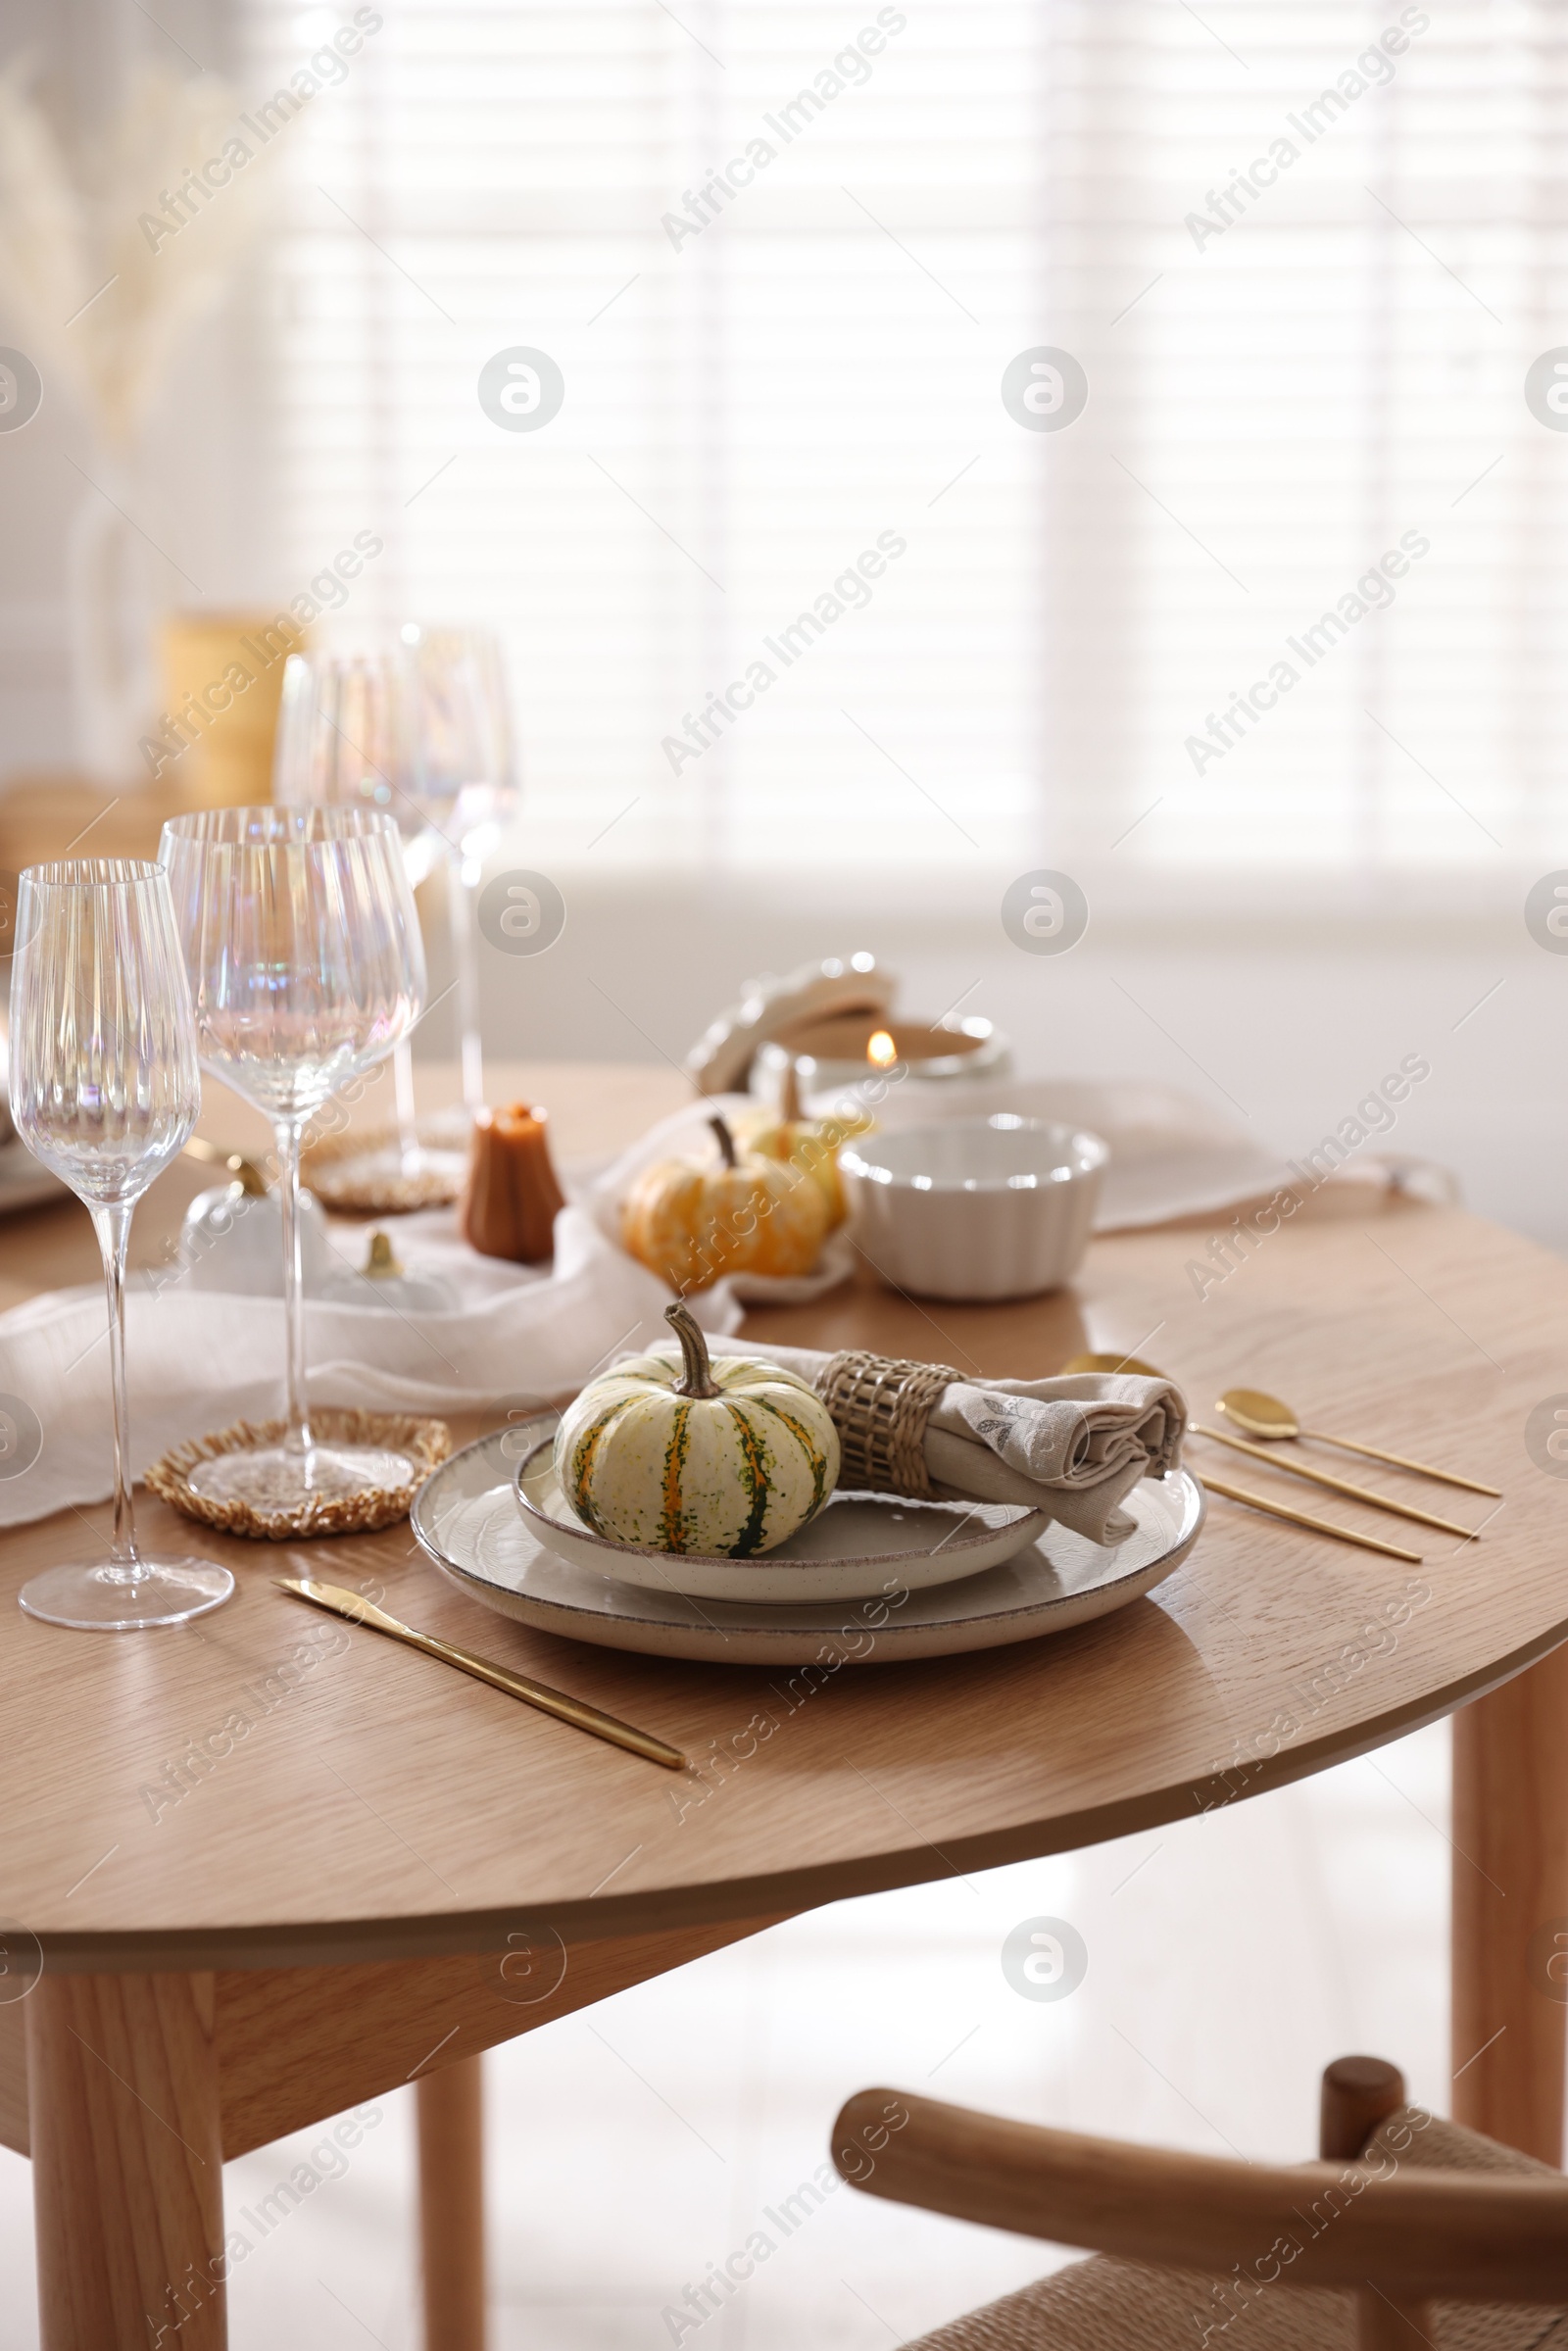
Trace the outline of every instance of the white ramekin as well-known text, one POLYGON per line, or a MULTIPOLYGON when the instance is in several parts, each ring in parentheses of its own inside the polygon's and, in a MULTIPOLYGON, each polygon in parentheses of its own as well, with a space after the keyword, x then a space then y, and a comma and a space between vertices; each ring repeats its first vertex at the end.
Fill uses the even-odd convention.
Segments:
POLYGON ((917 1294, 954 1299, 992 1300, 1025 1297, 1059 1287, 1075 1273, 1087 1247, 1109 1147, 1087 1131, 1004 1112, 986 1117, 952 1119, 867 1136, 840 1151, 839 1162, 857 1218, 857 1237, 873 1266, 895 1286, 917 1294))

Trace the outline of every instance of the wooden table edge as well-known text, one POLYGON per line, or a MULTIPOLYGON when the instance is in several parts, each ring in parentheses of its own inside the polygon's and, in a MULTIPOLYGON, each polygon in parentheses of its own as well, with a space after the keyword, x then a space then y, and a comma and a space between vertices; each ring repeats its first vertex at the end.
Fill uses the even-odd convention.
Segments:
POLYGON ((556 1932, 566 1942, 600 1941, 677 1929, 798 1916, 842 1900, 1087 1848, 1285 1788, 1442 1719, 1513 1681, 1568 1642, 1567 1616, 1521 1646, 1445 1686, 1360 1721, 1349 1734, 1328 1734, 1133 1797, 933 1844, 921 1840, 883 1852, 707 1885, 675 1886, 597 1898, 528 1902, 384 1920, 346 1920, 299 1926, 227 1926, 117 1935, 50 1935, 39 1937, 46 1970, 73 1975, 316 1966, 433 1958, 504 1948, 519 1923, 556 1932), (1245 1772, 1245 1788, 1229 1785, 1245 1772))

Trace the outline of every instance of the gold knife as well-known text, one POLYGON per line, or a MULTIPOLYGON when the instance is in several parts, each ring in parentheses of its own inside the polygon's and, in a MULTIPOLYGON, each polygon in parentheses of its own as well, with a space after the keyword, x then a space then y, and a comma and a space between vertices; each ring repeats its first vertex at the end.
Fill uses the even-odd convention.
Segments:
POLYGON ((399 1640, 549 1715, 669 1769, 684 1770, 688 1760, 681 1751, 592 1705, 514 1673, 476 1654, 412 1628, 356 1592, 311 1579, 276 1578, 276 1588, 358 1625, 367 1626, 399 1640))
POLYGON ((1479 1539, 1479 1532, 1332 1475, 1307 1463, 1285 1458, 1277 1446, 1261 1446, 1219 1430, 1194 1422, 1189 1424, 1192 1432, 1274 1468, 1340 1494, 1367 1505, 1463 1539, 1479 1539))
POLYGON ((1203 1475, 1200 1480, 1205 1490, 1261 1512, 1339 1541, 1411 1563, 1421 1563, 1421 1554, 1270 1500, 1254 1493, 1203 1475))

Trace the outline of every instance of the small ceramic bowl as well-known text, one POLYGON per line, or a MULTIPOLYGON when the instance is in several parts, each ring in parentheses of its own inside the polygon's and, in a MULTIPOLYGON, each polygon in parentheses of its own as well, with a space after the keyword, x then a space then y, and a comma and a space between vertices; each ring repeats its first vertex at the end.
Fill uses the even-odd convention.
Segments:
POLYGON ((1004 1112, 876 1133, 841 1150, 839 1162, 858 1220, 858 1238, 875 1268, 900 1289, 931 1297, 979 1301, 1027 1297, 1059 1287, 1074 1274, 1086 1249, 1109 1151, 1103 1140, 1086 1131, 1004 1112))

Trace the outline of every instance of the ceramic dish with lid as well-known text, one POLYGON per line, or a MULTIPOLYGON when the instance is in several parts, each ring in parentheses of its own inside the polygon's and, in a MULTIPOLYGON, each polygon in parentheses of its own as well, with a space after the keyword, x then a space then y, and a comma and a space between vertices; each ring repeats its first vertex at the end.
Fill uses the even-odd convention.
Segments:
POLYGON ((786 1071, 793 1064, 803 1096, 838 1094, 883 1076, 897 1064, 912 1084, 969 1082, 1004 1076, 1011 1066, 1009 1041, 985 1016, 971 1015, 931 1023, 894 1014, 868 1011, 844 1013, 796 1024, 760 1047, 752 1064, 749 1082, 752 1093, 769 1102, 777 1101, 786 1071))
POLYGON ((874 1267, 895 1286, 917 1294, 962 1300, 995 1300, 1026 1297, 1060 1287, 1077 1269, 1088 1242, 1109 1149, 1102 1139, 1082 1129, 1003 1112, 875 1133, 845 1147, 838 1159, 858 1221, 858 1239, 874 1267))

